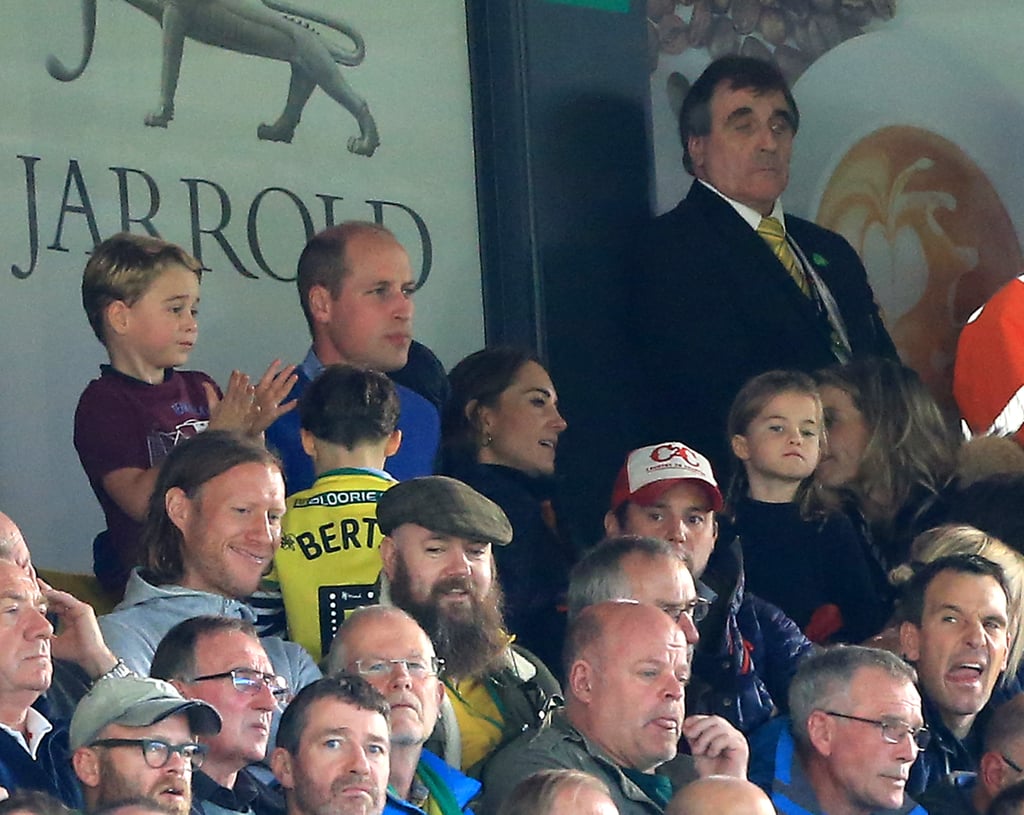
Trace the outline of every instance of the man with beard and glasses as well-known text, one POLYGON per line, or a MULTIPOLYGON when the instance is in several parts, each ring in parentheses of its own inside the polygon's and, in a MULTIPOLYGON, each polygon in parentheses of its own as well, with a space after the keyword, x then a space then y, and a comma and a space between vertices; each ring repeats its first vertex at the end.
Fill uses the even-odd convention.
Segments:
POLYGON ((466 776, 423 748, 437 721, 444 690, 438 674, 443 668, 426 633, 405 611, 392 607, 376 606, 362 609, 349 616, 339 630, 331 647, 328 665, 328 674, 347 672, 360 675, 384 695, 391 708, 390 727, 391 750, 388 801, 384 815, 436 813, 447 815, 470 813, 469 804, 480 790, 480 782, 466 776))
POLYGON ((276 748, 271 755, 271 768, 286 792, 288 815, 381 815, 385 804, 389 770, 389 706, 381 694, 360 676, 340 674, 319 680, 305 687, 287 707, 281 719, 276 748))
POLYGON ((201 765, 206 749, 195 741, 196 736, 217 733, 222 722, 216 710, 206 702, 185 699, 171 684, 160 680, 137 677, 112 677, 98 682, 79 704, 71 723, 70 736, 73 768, 83 787, 86 812, 91 813, 107 804, 138 796, 149 798, 171 815, 188 815, 192 800, 192 771, 201 765))
POLYGON ((497 748, 526 729, 540 724, 552 699, 560 695, 560 688, 549 670, 535 656, 513 644, 513 638, 505 629, 501 608, 502 597, 491 550, 492 545, 509 545, 512 541, 512 526, 499 506, 460 481, 438 475, 402 482, 385 492, 378 501, 377 516, 382 533, 382 597, 410 614, 429 636, 446 667, 440 721, 426 746, 449 764, 478 779, 485 761, 497 748))

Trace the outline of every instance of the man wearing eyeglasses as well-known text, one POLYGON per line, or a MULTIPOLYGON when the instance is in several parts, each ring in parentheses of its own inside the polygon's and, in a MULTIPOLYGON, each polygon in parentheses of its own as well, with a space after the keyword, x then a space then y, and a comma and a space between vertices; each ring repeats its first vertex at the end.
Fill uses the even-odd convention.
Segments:
POLYGON ((361 676, 381 693, 391 706, 390 729, 391 751, 388 800, 384 814, 439 812, 446 815, 471 812, 468 805, 480 790, 480 783, 466 776, 423 747, 435 727, 445 689, 438 675, 441 667, 429 637, 410 615, 394 607, 375 606, 362 609, 349 616, 338 631, 330 651, 328 671, 332 676, 343 671, 361 676))
POLYGON ((87 812, 92 812, 108 804, 134 797, 145 797, 155 802, 171 815, 188 815, 192 799, 192 771, 200 766, 207 750, 194 739, 218 732, 222 723, 217 711, 205 702, 185 699, 171 684, 159 680, 137 677, 101 679, 79 704, 72 719, 70 731, 73 768, 82 784, 87 812))
POLYGON ((777 809, 790 815, 875 815, 879 813, 926 813, 906 793, 910 769, 931 735, 924 725, 914 669, 888 651, 857 646, 838 646, 816 653, 802 663, 789 689, 790 717, 781 717, 756 733, 751 742, 751 780, 769 792, 777 809))
POLYGON ((573 620, 585 607, 609 600, 628 599, 657 606, 667 613, 681 630, 688 644, 693 647, 699 640, 697 624, 705 618, 710 604, 706 599, 699 597, 689 567, 689 554, 664 539, 626 534, 606 538, 589 549, 572 570, 568 595, 568 617, 573 620))
POLYGON ((223 723, 219 732, 202 738, 201 742, 208 750, 202 770, 193 774, 193 815, 284 815, 284 798, 246 768, 264 759, 270 737, 274 712, 285 705, 291 696, 287 681, 276 674, 252 624, 235 618, 201 616, 179 623, 166 634, 155 652, 150 675, 171 682, 186 698, 204 701, 218 710, 223 723))
POLYGON ((662 539, 677 547, 688 559, 698 595, 710 604, 699 625, 700 637, 691 660, 692 678, 687 695, 687 712, 720 715, 745 734, 750 734, 778 711, 785 711, 788 686, 802 658, 811 652, 812 644, 780 609, 745 591, 742 554, 738 539, 723 547, 716 547, 718 528, 716 513, 722 509, 723 499, 708 458, 682 442, 670 441, 633 450, 627 457, 614 483, 610 507, 604 521, 607 535, 637 535, 662 539))

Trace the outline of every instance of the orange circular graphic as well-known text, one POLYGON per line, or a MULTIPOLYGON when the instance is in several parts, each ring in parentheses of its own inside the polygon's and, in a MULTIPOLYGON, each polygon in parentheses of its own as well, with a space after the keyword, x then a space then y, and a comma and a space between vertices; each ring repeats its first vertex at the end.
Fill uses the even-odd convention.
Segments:
POLYGON ((885 322, 904 362, 916 370, 943 406, 952 407, 952 371, 958 334, 966 319, 1004 283, 1021 273, 1021 253, 1014 226, 1003 204, 986 175, 958 145, 928 130, 903 125, 878 129, 857 142, 840 161, 826 185, 816 222, 843 235, 863 259, 885 322))

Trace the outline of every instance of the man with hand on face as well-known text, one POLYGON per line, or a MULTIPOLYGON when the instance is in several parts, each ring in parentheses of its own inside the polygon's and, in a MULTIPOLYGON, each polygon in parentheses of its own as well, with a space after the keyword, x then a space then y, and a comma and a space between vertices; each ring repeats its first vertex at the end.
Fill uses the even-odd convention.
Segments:
POLYGON ((389 769, 389 706, 380 693, 359 676, 341 674, 316 681, 300 691, 282 715, 276 748, 271 755, 271 767, 286 793, 288 815, 381 815, 385 806, 389 769))
MULTIPOLYGON (((624 599, 652 605, 664 611, 677 626, 687 642, 691 661, 694 646, 699 640, 696 624, 703 620, 708 608, 708 601, 698 597, 687 563, 688 553, 662 539, 631 536, 619 536, 605 539, 590 549, 572 570, 569 591, 569 619, 574 619, 587 606, 611 600, 624 599)), ((662 765, 657 772, 670 778, 678 786, 692 779, 692 763, 689 756, 681 754, 662 765)), ((718 732, 738 741, 743 738, 728 721, 718 716, 693 716, 691 724, 700 721, 708 734, 718 732)))
POLYGON ((37 578, 24 537, 12 519, 0 511, 0 596, 7 625, 0 627, 0 685, 0 788, 11 790, 19 788, 46 791, 73 807, 81 805, 81 793, 70 766, 70 751, 67 741, 67 723, 79 699, 84 696, 92 682, 109 675, 124 675, 130 673, 105 644, 92 608, 66 592, 58 591, 37 578), (56 618, 59 634, 55 632, 46 615, 56 618))
POLYGON ((291 693, 285 680, 276 674, 252 624, 247 621, 229 617, 201 616, 179 623, 167 633, 156 650, 151 668, 151 676, 171 682, 185 698, 205 701, 220 713, 223 725, 218 733, 199 738, 207 751, 201 770, 192 773, 193 815, 284 815, 284 799, 246 768, 265 759, 270 736, 273 714, 287 703, 291 693))
POLYGON ((978 718, 1007 665, 1010 642, 1008 610, 1009 592, 1001 567, 978 555, 954 555, 934 560, 920 568, 903 587, 897 613, 900 619, 900 646, 904 655, 917 669, 923 701, 924 717, 934 737, 915 763, 907 791, 914 796, 942 781, 952 771, 976 771, 983 749, 978 718))
POLYGON ((675 792, 671 781, 654 770, 676 757, 679 741, 685 737, 692 755, 691 777, 722 774, 745 777, 748 753, 745 740, 735 729, 721 727, 715 717, 697 716, 684 720, 685 687, 689 679, 688 645, 682 631, 660 608, 622 599, 587 607, 571 622, 566 647, 566 707, 551 714, 539 730, 525 734, 493 757, 484 776, 484 796, 477 810, 482 815, 493 815, 520 781, 537 770, 558 768, 575 769, 596 775, 607 783, 614 801, 622 815, 659 815, 675 792))
POLYGON ((836 646, 810 656, 800 668, 790 687, 790 717, 782 717, 759 731, 751 740, 751 780, 769 792, 776 809, 789 815, 883 815, 887 813, 925 815, 925 811, 906 795, 911 767, 931 735, 923 725, 920 696, 915 686, 915 671, 895 655, 882 650, 857 646, 836 646))
MULTIPOLYGON (((312 338, 311 348, 296 372, 298 379, 286 401, 298 399, 310 383, 329 365, 341 363, 388 373, 398 371, 406 366, 412 341, 415 281, 408 254, 389 230, 378 224, 351 220, 325 229, 310 240, 299 258, 296 278, 299 296, 312 338)), ((432 474, 440 436, 440 417, 437 407, 411 388, 396 383, 401 410, 398 425, 403 444, 387 463, 387 471, 399 480, 432 474)), ((314 466, 301 445, 298 412, 293 411, 278 418, 266 432, 268 446, 281 456, 288 494, 309 488, 314 480, 314 466)))
POLYGON ((725 56, 711 63, 688 91, 678 118, 685 167, 695 178, 685 199, 674 210, 654 220, 642 241, 636 289, 644 299, 636 305, 637 358, 646 363, 644 389, 650 421, 642 425, 657 436, 672 437, 682 430, 720 469, 730 462, 723 421, 739 388, 753 376, 772 369, 814 370, 864 354, 895 357, 895 349, 880 317, 862 262, 843 237, 783 211, 780 199, 788 184, 792 149, 800 114, 786 81, 773 63, 743 56, 725 56), (656 316, 659 309, 685 312, 682 320, 656 316))
POLYGON ((115 677, 99 681, 80 703, 71 722, 70 741, 74 770, 83 786, 87 813, 109 804, 139 795, 154 801, 170 815, 188 815, 192 801, 191 772, 202 764, 206 749, 194 741, 196 736, 216 733, 222 724, 217 711, 204 702, 184 699, 172 685, 159 680, 137 677, 115 677))
POLYGON ((716 549, 718 530, 716 514, 724 505, 709 459, 684 443, 672 441, 635 449, 627 457, 613 487, 610 510, 605 517, 605 530, 611 536, 626 534, 659 538, 678 548, 690 561, 698 595, 710 603, 700 625, 700 639, 693 654, 691 683, 687 696, 688 711, 722 716, 744 734, 750 734, 779 710, 785 710, 789 683, 801 659, 811 651, 812 644, 780 609, 745 591, 742 552, 738 539, 716 549))
MULTIPOLYGON (((0 561, 14 566, 38 588, 51 619, 56 618, 59 632, 54 634, 51 628, 49 642, 52 660, 52 677, 45 691, 45 699, 32 704, 40 712, 45 706, 47 718, 52 722, 69 721, 79 700, 87 693, 93 683, 107 673, 120 675, 129 673, 107 646, 100 631, 93 608, 70 594, 54 589, 38 578, 27 545, 19 528, 9 516, 0 511, 0 561)), ((5 570, 6 577, 16 576, 17 572, 5 570)))
POLYGON ((501 592, 491 552, 492 545, 509 545, 513 531, 503 511, 493 502, 460 481, 439 475, 400 482, 378 498, 377 519, 384 537, 381 543, 382 571, 382 599, 409 613, 429 636, 445 666, 445 692, 438 725, 427 747, 450 765, 477 779, 485 762, 496 749, 528 728, 539 725, 552 699, 561 694, 557 682, 539 659, 514 644, 501 615, 501 592))
MULTIPOLYGON (((99 624, 111 649, 134 671, 146 675, 160 639, 177 623, 203 614, 224 615, 253 622, 256 614, 244 601, 256 590, 281 541, 281 518, 285 510, 284 486, 279 463, 261 444, 223 431, 207 431, 176 446, 162 464, 141 536, 147 552, 147 568, 131 572, 123 601, 111 613, 100 617, 99 624)), ((312 658, 300 645, 268 635, 261 640, 277 674, 285 677, 289 688, 300 688, 321 675, 312 658)))
POLYGON ((380 692, 390 705, 390 728, 391 750, 388 801, 384 813, 439 813, 446 815, 471 812, 468 805, 480 790, 480 783, 446 764, 423 746, 434 729, 445 692, 438 675, 442 667, 425 632, 407 613, 394 607, 377 606, 362 609, 347 618, 335 637, 329 657, 328 671, 332 676, 342 672, 360 675, 380 692))

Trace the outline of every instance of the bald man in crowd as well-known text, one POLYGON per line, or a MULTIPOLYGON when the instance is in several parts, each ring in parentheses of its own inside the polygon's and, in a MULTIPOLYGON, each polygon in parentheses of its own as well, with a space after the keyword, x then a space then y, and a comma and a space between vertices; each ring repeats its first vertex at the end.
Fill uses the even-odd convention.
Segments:
POLYGON ((665 811, 665 815, 775 815, 775 809, 767 795, 756 785, 744 779, 727 776, 710 776, 695 781, 685 786, 673 797, 665 811))
POLYGON ((694 760, 688 778, 718 774, 746 776, 747 746, 741 734, 716 716, 684 717, 685 687, 690 675, 687 640, 674 621, 658 607, 625 600, 599 603, 583 610, 570 625, 566 647, 566 708, 551 714, 538 731, 526 733, 492 758, 484 775, 484 796, 476 811, 481 815, 492 815, 520 781, 537 770, 559 768, 576 769, 596 775, 607 783, 615 803, 622 815, 660 815, 674 792, 672 781, 654 771, 676 756, 680 739, 686 738, 694 760))

